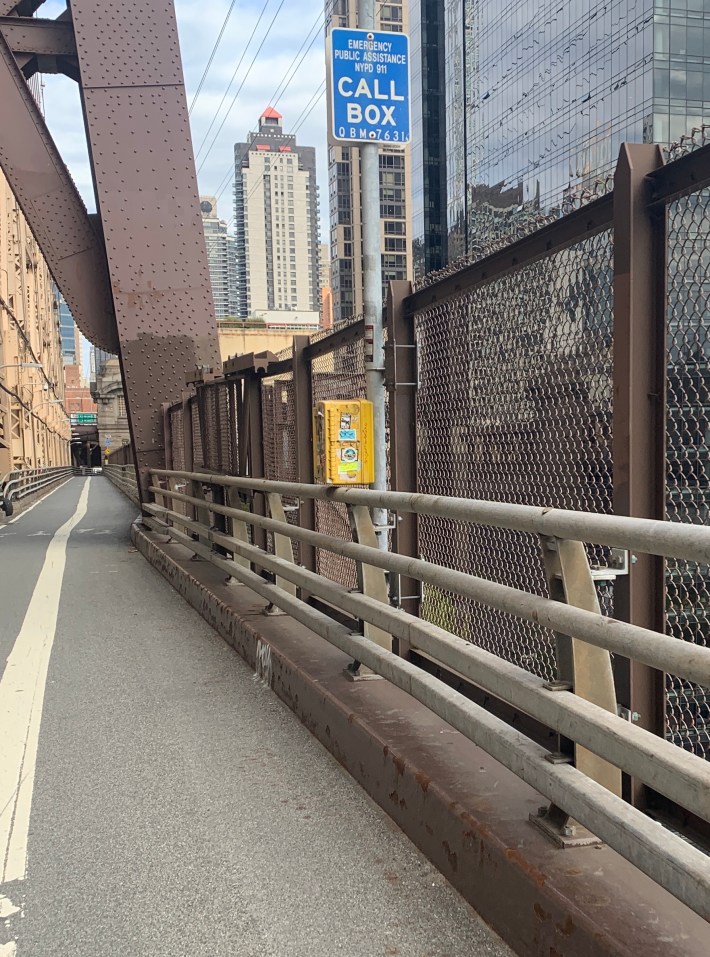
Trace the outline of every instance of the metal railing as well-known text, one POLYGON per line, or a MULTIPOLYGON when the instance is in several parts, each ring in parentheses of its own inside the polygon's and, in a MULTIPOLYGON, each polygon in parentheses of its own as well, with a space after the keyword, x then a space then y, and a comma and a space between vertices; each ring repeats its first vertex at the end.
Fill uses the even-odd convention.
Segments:
POLYGON ((15 470, 6 474, 0 482, 0 501, 2 510, 9 517, 14 512, 14 502, 36 494, 63 479, 71 477, 73 473, 72 467, 51 467, 15 470))
POLYGON ((706 919, 710 918, 710 867, 707 855, 621 799, 621 771, 628 773, 706 822, 710 822, 710 764, 618 715, 609 653, 710 686, 710 649, 602 615, 584 543, 616 549, 621 570, 639 554, 710 563, 710 529, 706 527, 430 495, 348 489, 180 471, 154 470, 144 521, 149 528, 165 533, 328 641, 360 663, 415 697, 552 802, 530 819, 559 845, 604 842, 706 919), (434 516, 461 523, 527 532, 537 536, 551 595, 550 599, 428 561, 378 550, 370 511, 380 507, 395 513, 395 524, 407 515, 434 516), (413 580, 552 629, 555 635, 556 677, 548 681, 469 642, 441 624, 433 624, 390 604, 387 574, 413 580), (559 752, 554 754, 407 659, 412 650, 557 731, 559 752), (287 522, 282 501, 339 503, 349 511, 354 540, 348 541, 287 522), (294 562, 293 543, 319 548, 356 562, 359 586, 356 592, 294 562), (298 590, 363 623, 362 636, 299 597, 298 590), (254 544, 269 534, 274 555, 254 544), (392 652, 392 639, 398 639, 398 655, 392 652), (263 504, 251 511, 255 498, 263 504))
POLYGON ((115 486, 137 505, 139 505, 139 496, 134 465, 124 465, 108 464, 103 466, 103 472, 115 486))

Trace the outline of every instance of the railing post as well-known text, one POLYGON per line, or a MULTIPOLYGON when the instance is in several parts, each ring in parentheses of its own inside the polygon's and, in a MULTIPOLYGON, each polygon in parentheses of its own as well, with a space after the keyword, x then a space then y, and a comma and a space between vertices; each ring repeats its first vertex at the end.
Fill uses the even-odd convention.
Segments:
MULTIPOLYGON (((275 556, 295 565, 292 541, 288 536, 278 532, 273 532, 274 548, 275 556)), ((270 517, 275 521, 286 523, 287 521, 280 493, 266 493, 270 517)), ((297 592, 296 585, 282 577, 276 575, 276 586, 296 598, 297 592)), ((283 614, 277 607, 270 606, 266 613, 273 614, 283 614)))
MULTIPOLYGON (((309 343, 308 336, 295 336, 293 340, 293 388, 295 407, 297 471, 297 482, 309 484, 314 483, 312 437, 312 409, 313 403, 311 369, 311 362, 306 358, 305 350, 309 343)), ((301 527, 315 531, 315 503, 313 499, 302 499, 300 503, 299 519, 301 527)), ((300 562, 308 570, 316 572, 316 558, 314 546, 306 543, 300 543, 300 562)))
MULTIPOLYGON (((383 569, 368 564, 364 562, 356 562, 360 589, 365 596, 376 599, 384 604, 389 604, 387 577, 383 569)), ((370 509, 365 506, 347 505, 354 540, 359 544, 377 549, 379 545, 370 509)), ((364 626, 364 636, 389 651, 392 651, 392 636, 387 632, 365 621, 364 626)))
MULTIPOLYGON (((551 694, 570 692, 616 715, 616 696, 609 652, 564 634, 556 633, 557 680, 546 685, 551 694)), ((540 536, 543 557, 550 598, 596 614, 602 614, 584 545, 580 542, 540 536)), ((573 763, 578 770, 616 795, 621 797, 621 773, 619 769, 587 749, 564 738, 560 738, 560 753, 548 755, 552 763, 573 763)), ((560 846, 582 846, 597 843, 597 839, 582 828, 560 807, 553 804, 530 816, 531 821, 560 846)))
MULTIPOLYGON (((234 518, 227 518, 227 532, 234 538, 246 545, 250 544, 249 539, 249 535, 246 523, 240 521, 234 518)), ((225 490, 225 502, 228 507, 236 509, 242 509, 244 504, 240 496, 238 489, 227 487, 225 490)), ((233 560, 237 565, 248 570, 252 568, 249 560, 234 552, 233 560)), ((241 584, 238 581, 234 584, 241 584)))
MULTIPOLYGON (((665 317, 667 305, 666 286, 666 208, 649 210, 647 174, 664 164, 659 146, 623 144, 615 175, 614 204, 614 244, 615 248, 614 311, 613 501, 615 514, 661 520, 665 519, 665 317)), ((615 580, 614 613, 617 618, 664 633, 665 629, 665 600, 664 561, 660 558, 641 554, 630 557, 629 575, 615 580)), ((639 725, 657 734, 663 734, 663 675, 645 666, 622 659, 617 671, 621 703, 638 716, 639 725)), ((645 785, 632 781, 629 796, 635 804, 645 804, 645 785)))
MULTIPOLYGON (((614 714, 617 710, 616 695, 609 651, 565 635, 556 634, 558 681, 550 686, 573 691, 576 695, 614 714)), ((585 548, 581 542, 543 537, 541 541, 550 597, 574 607, 600 615, 601 611, 585 548)), ((620 797, 621 791, 621 776, 618 769, 591 752, 577 745, 574 750, 574 761, 576 768, 620 797)))
MULTIPOLYGON (((411 283, 404 281, 389 282, 386 311, 387 337, 385 362, 386 386, 389 393, 390 455, 390 483, 393 491, 417 492, 417 451, 416 428, 418 369, 415 321, 404 316, 403 301, 412 291, 411 283)), ((393 533, 393 551, 403 555, 418 558, 418 519, 414 513, 402 513, 397 516, 393 533)), ((421 588, 420 583, 412 578, 392 575, 391 580, 392 602, 415 616, 419 616, 421 588)), ((409 650, 400 640, 397 644, 399 654, 407 658, 409 650)))

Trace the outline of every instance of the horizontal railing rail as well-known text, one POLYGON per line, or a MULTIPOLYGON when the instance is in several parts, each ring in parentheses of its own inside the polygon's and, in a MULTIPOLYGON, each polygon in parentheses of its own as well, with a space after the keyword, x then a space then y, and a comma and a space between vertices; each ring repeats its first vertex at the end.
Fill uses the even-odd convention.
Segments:
POLYGON ((61 480, 72 476, 73 470, 71 466, 63 466, 61 467, 51 467, 15 470, 6 474, 0 482, 0 499, 2 503, 2 509, 8 516, 12 514, 14 502, 28 497, 37 493, 61 480))
POLYGON ((135 467, 132 465, 120 465, 108 464, 103 466, 103 474, 121 491, 136 504, 139 504, 139 492, 136 477, 135 467))
POLYGON ((680 642, 656 632, 602 616, 590 595, 594 590, 583 542, 707 563, 710 552, 710 528, 442 497, 286 483, 183 471, 155 470, 150 491, 155 501, 144 504, 146 524, 187 547, 378 674, 413 695, 549 799, 555 812, 562 810, 566 834, 582 825, 707 919, 710 915, 710 869, 707 855, 620 799, 621 769, 706 821, 710 821, 710 764, 616 715, 609 662, 610 651, 710 687, 710 648, 680 642), (373 507, 537 533, 552 579, 562 579, 568 601, 546 598, 429 562, 377 549, 369 515, 373 507), (414 579, 554 629, 558 642, 558 661, 571 650, 576 665, 571 672, 559 665, 558 681, 546 681, 474 645, 444 627, 424 621, 387 602, 387 589, 372 587, 373 580, 382 586, 385 571, 414 579), (392 636, 405 648, 413 649, 548 726, 577 746, 576 756, 555 756, 563 763, 550 763, 550 753, 475 703, 390 650, 392 636), (332 500, 347 504, 358 541, 346 541, 286 522, 281 495, 294 499, 332 500), (356 593, 293 562, 293 542, 304 543, 356 560, 362 588, 356 593), (299 597, 298 590, 366 624, 360 637, 299 597), (272 534, 274 555, 248 540, 249 525, 272 534), (253 494, 265 495, 271 518, 246 509, 253 494), (275 577, 267 582, 253 567, 275 577))

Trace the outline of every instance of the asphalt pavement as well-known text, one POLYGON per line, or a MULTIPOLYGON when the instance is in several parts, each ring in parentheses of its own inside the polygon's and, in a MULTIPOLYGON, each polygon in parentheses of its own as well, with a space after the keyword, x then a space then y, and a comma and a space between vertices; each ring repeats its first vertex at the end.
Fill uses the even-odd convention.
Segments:
POLYGON ((0 957, 332 957, 470 957, 511 954, 507 948, 325 750, 235 654, 130 545, 129 529, 137 510, 103 477, 72 480, 12 524, 0 524, 0 788, 0 925, 0 957))

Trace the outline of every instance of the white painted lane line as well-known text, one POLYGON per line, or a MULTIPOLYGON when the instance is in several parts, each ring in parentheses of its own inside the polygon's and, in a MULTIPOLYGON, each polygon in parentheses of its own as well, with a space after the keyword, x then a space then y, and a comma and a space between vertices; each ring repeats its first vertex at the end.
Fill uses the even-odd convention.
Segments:
POLYGON ((36 507, 43 502, 57 491, 66 485, 73 479, 69 478, 43 496, 14 518, 3 523, 0 528, 16 523, 22 519, 36 507))
POLYGON ((40 727, 48 668, 56 630, 62 584, 66 562, 67 543, 71 532, 87 513, 90 478, 82 490, 76 510, 70 519, 58 529, 48 545, 44 563, 36 584, 21 628, 9 657, 0 684, 0 803, 0 885, 25 879, 26 873, 28 834, 40 727))

